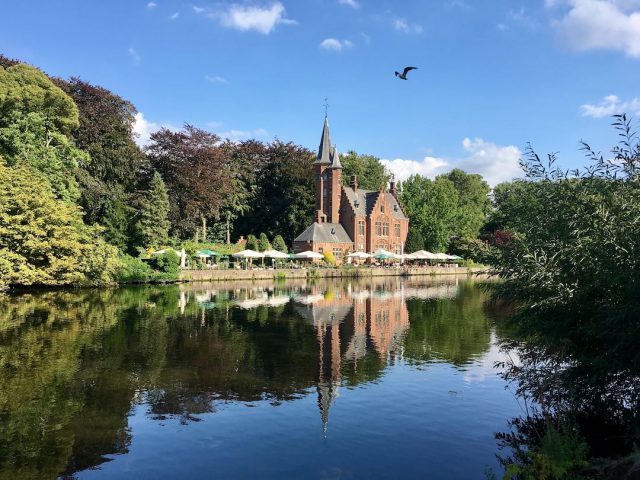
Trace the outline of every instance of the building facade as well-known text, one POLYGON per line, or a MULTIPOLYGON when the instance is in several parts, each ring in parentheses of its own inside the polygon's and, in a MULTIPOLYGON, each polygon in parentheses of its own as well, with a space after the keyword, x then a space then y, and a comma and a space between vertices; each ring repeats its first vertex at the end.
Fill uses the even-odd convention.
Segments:
POLYGON ((320 253, 331 252, 339 262, 349 253, 358 251, 367 252, 383 249, 399 254, 403 253, 409 226, 409 222, 398 201, 396 184, 392 180, 388 190, 382 185, 378 191, 359 189, 356 176, 351 176, 348 186, 343 184, 342 167, 337 149, 331 142, 328 120, 326 116, 316 160, 314 164, 315 192, 315 204, 316 210, 314 223, 294 240, 294 252, 310 250, 320 253))

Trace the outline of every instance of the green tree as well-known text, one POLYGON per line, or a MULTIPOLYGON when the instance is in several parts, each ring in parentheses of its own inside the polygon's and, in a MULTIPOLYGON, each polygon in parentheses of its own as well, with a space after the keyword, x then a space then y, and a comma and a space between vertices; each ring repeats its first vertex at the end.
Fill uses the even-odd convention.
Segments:
POLYGON ((440 252, 445 250, 455 230, 455 221, 457 216, 458 194, 453 183, 448 179, 442 176, 433 180, 417 175, 413 175, 404 182, 401 197, 402 204, 404 205, 412 227, 422 235, 425 241, 425 248, 431 251, 440 252))
POLYGON ((74 175, 76 166, 90 163, 90 156, 74 146, 69 136, 79 125, 77 108, 73 101, 42 72, 36 68, 23 64, 18 64, 5 69, 0 66, 0 154, 8 166, 26 164, 44 174, 58 197, 66 201, 75 201, 80 194, 74 175))
POLYGON ((246 245, 246 249, 257 251, 259 250, 259 247, 258 240, 254 235, 250 234, 247 238, 246 245))
POLYGON ((166 188, 161 176, 158 172, 154 172, 145 203, 140 212, 140 218, 137 224, 137 227, 142 245, 146 247, 155 247, 166 245, 168 241, 168 235, 170 223, 168 217, 170 209, 169 199, 166 188))
POLYGON ((146 157, 134 141, 133 132, 136 110, 132 104, 106 89, 91 84, 74 77, 68 80, 52 79, 77 105, 79 114, 79 127, 71 132, 76 146, 91 156, 91 163, 81 162, 76 172, 81 194, 79 202, 83 209, 86 223, 99 223, 105 226, 105 235, 107 239, 118 238, 118 245, 130 243, 128 228, 113 222, 113 216, 127 210, 127 219, 133 216, 127 209, 135 206, 138 188, 147 162, 146 157))
POLYGON ((286 243, 281 235, 276 235, 276 236, 273 241, 273 248, 278 251, 285 253, 288 253, 288 248, 286 244, 286 243))
POLYGON ((418 228, 411 226, 408 231, 406 243, 404 248, 404 252, 411 253, 421 250, 425 249, 425 242, 424 238, 418 229, 418 228))
POLYGON ((379 158, 371 155, 361 155, 352 150, 342 155, 341 154, 340 159, 343 167, 342 178, 344 184, 348 186, 352 175, 356 175, 359 188, 378 191, 381 187, 385 187, 391 178, 390 174, 381 162, 379 158))
POLYGON ((4 277, 1 282, 7 285, 43 285, 98 284, 111 282, 116 263, 116 249, 102 240, 99 229, 83 225, 80 208, 72 204, 58 199, 44 176, 24 165, 8 168, 0 161, 0 269, 4 277))
POLYGON ((454 169, 448 173, 441 176, 446 178, 452 182, 457 192, 457 196, 458 202, 453 234, 460 237, 474 239, 478 237, 481 228, 485 222, 487 217, 491 210, 491 203, 489 197, 490 187, 480 174, 469 174, 459 169, 454 169))
POLYGON ((258 244, 258 251, 262 252, 270 249, 271 246, 267 236, 265 233, 261 233, 259 237, 258 244))

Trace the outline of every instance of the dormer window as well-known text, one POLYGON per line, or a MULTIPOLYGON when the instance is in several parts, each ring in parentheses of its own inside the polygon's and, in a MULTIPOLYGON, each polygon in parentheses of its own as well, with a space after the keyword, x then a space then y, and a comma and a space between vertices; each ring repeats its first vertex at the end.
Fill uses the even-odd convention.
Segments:
POLYGON ((356 209, 359 208, 360 203, 356 200, 354 203, 354 206, 356 209))
POLYGON ((380 213, 384 213, 385 211, 384 204, 382 204, 381 207, 380 211, 382 212, 380 213))
POLYGON ((394 206, 394 211, 398 212, 396 211, 398 211, 398 206, 396 203, 394 206))
POLYGON ((331 228, 331 234, 334 235, 335 235, 336 232, 335 228, 331 228))

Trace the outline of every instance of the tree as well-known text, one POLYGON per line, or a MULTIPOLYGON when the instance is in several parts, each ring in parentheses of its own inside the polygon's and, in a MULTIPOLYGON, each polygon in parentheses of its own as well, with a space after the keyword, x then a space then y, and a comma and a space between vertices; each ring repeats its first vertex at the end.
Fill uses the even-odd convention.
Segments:
POLYGON ((276 236, 273 241, 273 248, 278 251, 285 253, 288 253, 288 248, 286 244, 286 243, 281 235, 276 235, 276 236))
POLYGON ((350 179, 352 175, 356 175, 359 188, 378 191, 381 187, 385 187, 391 178, 391 175, 377 157, 370 155, 359 155, 354 151, 350 151, 345 154, 341 155, 340 159, 343 166, 342 180, 345 185, 349 185, 350 179))
POLYGON ((254 235, 250 234, 247 238, 246 245, 246 249, 257 251, 259 250, 259 247, 258 240, 254 235))
POLYGON ((206 241, 207 221, 220 218, 220 210, 226 206, 226 201, 234 192, 235 183, 231 181, 231 170, 226 159, 224 150, 219 146, 220 138, 216 135, 186 124, 182 131, 176 132, 163 128, 151 136, 152 143, 147 149, 152 167, 160 173, 165 182, 169 195, 171 208, 170 219, 173 233, 180 237, 185 237, 191 233, 196 241, 202 236, 202 241, 206 241))
POLYGON ((453 235, 455 230, 455 221, 457 214, 458 194, 452 182, 448 179, 442 176, 433 180, 417 175, 413 175, 404 182, 401 197, 402 203, 405 207, 412 228, 420 232, 425 241, 424 248, 431 251, 440 252, 445 250, 450 239, 453 235))
POLYGON ((258 251, 262 252, 270 249, 271 245, 270 244, 267 236, 265 233, 261 233, 259 237, 258 244, 258 251))
POLYGON ((140 218, 137 224, 137 228, 142 245, 146 247, 157 247, 167 244, 170 224, 168 217, 170 209, 169 198, 166 188, 161 176, 158 172, 154 172, 144 205, 140 212, 140 218))
POLYGON ((255 195, 251 204, 251 209, 235 224, 238 231, 262 231, 272 238, 279 234, 289 243, 311 223, 315 206, 314 185, 312 170, 314 155, 307 149, 294 144, 275 141, 267 146, 263 154, 256 159, 257 174, 255 195))
POLYGON ((83 225, 80 208, 57 198, 48 181, 42 174, 22 164, 10 169, 0 161, 0 272, 4 275, 0 283, 7 285, 46 285, 99 284, 111 282, 115 267, 116 249, 102 240, 99 229, 83 225))
MULTIPOLYGON (((111 232, 107 216, 112 215, 115 210, 133 206, 133 198, 146 166, 146 157, 133 140, 133 126, 137 112, 133 104, 103 88, 73 77, 68 80, 54 79, 55 83, 72 98, 78 108, 79 116, 79 127, 72 132, 76 146, 90 155, 91 163, 81 163, 76 173, 81 191, 80 204, 83 208, 85 221, 89 223, 97 222, 105 225, 108 238, 123 232, 111 232)), ((127 243, 129 239, 125 238, 123 242, 127 243)))
POLYGON ((75 201, 80 194, 73 172, 79 164, 87 164, 91 161, 89 155, 75 147, 68 136, 79 126, 78 110, 72 99, 68 96, 43 73, 37 69, 24 64, 18 64, 5 69, 0 66, 0 153, 7 165, 12 166, 20 164, 28 165, 44 174, 58 197, 66 201, 75 201))
POLYGON ((417 227, 411 226, 408 231, 406 243, 404 247, 404 251, 410 253, 421 250, 425 249, 425 242, 424 238, 417 227))
POLYGON ((457 192, 458 202, 453 234, 457 236, 472 239, 477 238, 481 228, 485 222, 487 217, 491 210, 491 203, 489 199, 489 186, 480 174, 469 174, 459 169, 453 169, 451 172, 441 175, 452 182, 457 192))

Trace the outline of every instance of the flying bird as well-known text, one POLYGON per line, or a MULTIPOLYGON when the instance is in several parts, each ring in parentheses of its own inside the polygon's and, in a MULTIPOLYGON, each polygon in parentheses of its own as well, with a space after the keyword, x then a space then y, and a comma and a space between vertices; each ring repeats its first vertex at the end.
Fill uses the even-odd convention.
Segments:
POLYGON ((407 73, 412 70, 416 69, 419 67, 414 67, 408 66, 410 67, 405 67, 402 73, 395 71, 395 76, 403 80, 407 80, 407 73))

